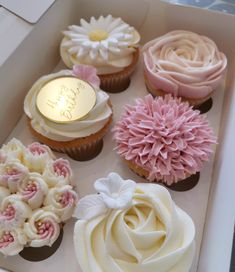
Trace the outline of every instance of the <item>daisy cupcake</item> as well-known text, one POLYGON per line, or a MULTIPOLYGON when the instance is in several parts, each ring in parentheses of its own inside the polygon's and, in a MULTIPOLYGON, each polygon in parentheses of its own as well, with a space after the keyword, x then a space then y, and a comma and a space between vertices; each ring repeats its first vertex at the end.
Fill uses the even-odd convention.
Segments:
POLYGON ((192 105, 197 105, 201 104, 210 98, 213 92, 220 84, 224 77, 227 65, 227 58, 218 48, 214 41, 209 38, 189 31, 177 30, 168 33, 151 41, 144 45, 143 49, 144 63, 144 70, 145 80, 147 88, 154 96, 167 94, 171 94, 177 97, 182 97, 183 100, 187 100, 192 105))
POLYGON ((91 159, 98 155, 102 149, 103 143, 103 139, 112 121, 112 109, 111 102, 108 95, 99 88, 100 81, 96 74, 96 69, 90 66, 79 66, 75 65, 72 70, 65 70, 44 76, 37 80, 28 93, 24 102, 24 110, 28 118, 29 127, 31 131, 40 141, 56 151, 68 154, 73 159, 82 161, 91 159))
POLYGON ((116 148, 117 152, 134 172, 152 182, 162 182, 169 186, 182 180, 198 172, 202 169, 204 162, 208 161, 212 152, 212 145, 216 143, 216 139, 205 115, 201 115, 199 111, 192 109, 187 102, 181 102, 180 98, 173 99, 170 95, 163 97, 154 98, 150 95, 148 95, 142 99, 137 99, 135 105, 127 105, 121 118, 114 127, 114 138, 116 142, 116 148))
POLYGON ((97 19, 91 16, 90 22, 87 22, 82 18, 79 26, 75 25, 69 26, 67 30, 63 32, 64 36, 60 49, 62 59, 66 65, 70 68, 75 64, 80 64, 91 65, 95 67, 101 80, 101 89, 110 92, 119 92, 124 90, 130 85, 130 77, 136 66, 139 54, 138 47, 140 36, 138 32, 132 27, 126 23, 120 18, 115 18, 110 15, 105 17, 101 16, 97 19))

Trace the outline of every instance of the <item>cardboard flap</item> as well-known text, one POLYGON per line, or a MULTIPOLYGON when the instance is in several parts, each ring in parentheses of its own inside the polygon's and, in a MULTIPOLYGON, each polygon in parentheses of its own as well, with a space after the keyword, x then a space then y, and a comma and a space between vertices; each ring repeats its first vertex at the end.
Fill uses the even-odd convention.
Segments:
POLYGON ((0 5, 2 6, 11 12, 22 18, 30 23, 36 23, 50 6, 56 1, 54 0, 42 0, 38 1, 26 0, 0 0, 0 5))

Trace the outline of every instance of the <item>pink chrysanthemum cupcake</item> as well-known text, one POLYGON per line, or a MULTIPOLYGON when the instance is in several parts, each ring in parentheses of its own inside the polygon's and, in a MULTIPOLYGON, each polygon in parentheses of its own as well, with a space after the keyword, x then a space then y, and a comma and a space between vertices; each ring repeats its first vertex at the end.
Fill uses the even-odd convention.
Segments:
POLYGON ((139 175, 144 177, 151 182, 156 181, 165 183, 171 185, 192 175, 200 171, 204 162, 208 161, 212 152, 211 145, 216 143, 216 139, 205 115, 200 115, 199 111, 192 109, 187 102, 181 102, 180 98, 173 99, 170 95, 153 99, 152 95, 148 95, 142 99, 137 99, 135 106, 127 105, 121 119, 114 128, 114 138, 117 144, 117 152, 125 161, 131 169, 139 175))

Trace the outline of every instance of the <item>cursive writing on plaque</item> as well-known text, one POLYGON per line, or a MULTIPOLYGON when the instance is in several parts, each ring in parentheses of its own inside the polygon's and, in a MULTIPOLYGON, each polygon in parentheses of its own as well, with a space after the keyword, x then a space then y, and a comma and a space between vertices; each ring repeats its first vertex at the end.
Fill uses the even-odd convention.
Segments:
POLYGON ((76 88, 74 89, 64 86, 66 85, 61 85, 56 97, 52 100, 48 98, 46 104, 53 109, 58 108, 56 109, 61 108, 60 113, 60 115, 67 119, 67 120, 71 120, 73 117, 73 110, 77 107, 78 97, 80 93, 80 89, 84 89, 84 85, 83 84, 79 82, 76 88))

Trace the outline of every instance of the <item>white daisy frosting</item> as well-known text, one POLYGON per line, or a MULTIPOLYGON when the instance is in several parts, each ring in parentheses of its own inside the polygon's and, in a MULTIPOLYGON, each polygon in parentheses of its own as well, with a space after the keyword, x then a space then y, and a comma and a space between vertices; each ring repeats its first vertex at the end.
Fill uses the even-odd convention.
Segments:
POLYGON ((73 25, 69 26, 69 30, 63 32, 65 36, 61 43, 61 56, 65 64, 70 68, 75 64, 81 64, 92 65, 96 67, 99 75, 117 72, 131 64, 133 56, 133 51, 134 53, 140 39, 138 32, 132 27, 126 23, 120 18, 113 18, 110 14, 106 17, 101 16, 97 19, 91 16, 90 22, 87 22, 83 19, 80 20, 80 26, 73 25))
POLYGON ((75 226, 74 240, 76 255, 83 272, 106 272, 110 271, 127 272, 154 272, 158 271, 165 272, 189 272, 194 255, 194 247, 195 228, 192 219, 174 203, 168 191, 162 186, 154 184, 137 184, 130 180, 124 180, 115 173, 110 173, 107 178, 96 181, 95 187, 99 194, 87 196, 78 202, 75 216, 79 219, 75 226))

